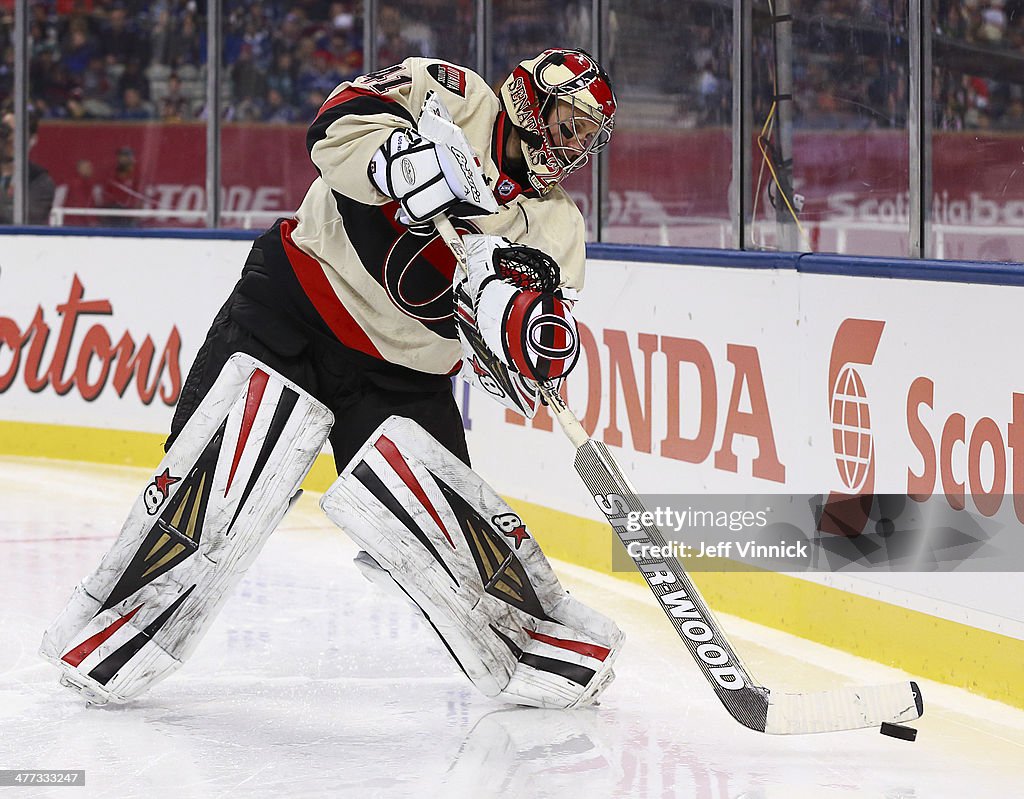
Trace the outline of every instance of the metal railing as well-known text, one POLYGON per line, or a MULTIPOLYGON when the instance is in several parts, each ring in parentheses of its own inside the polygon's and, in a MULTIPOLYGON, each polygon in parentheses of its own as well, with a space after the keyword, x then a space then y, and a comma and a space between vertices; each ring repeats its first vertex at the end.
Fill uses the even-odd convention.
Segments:
MULTIPOLYGON (((50 211, 49 224, 55 227, 63 227, 67 217, 86 219, 94 218, 107 219, 152 220, 160 221, 171 220, 183 222, 201 222, 207 219, 208 210, 94 208, 78 207, 55 207, 50 211)), ((221 222, 237 221, 236 226, 243 229, 260 229, 270 224, 280 217, 289 215, 290 211, 257 211, 220 211, 221 222)))

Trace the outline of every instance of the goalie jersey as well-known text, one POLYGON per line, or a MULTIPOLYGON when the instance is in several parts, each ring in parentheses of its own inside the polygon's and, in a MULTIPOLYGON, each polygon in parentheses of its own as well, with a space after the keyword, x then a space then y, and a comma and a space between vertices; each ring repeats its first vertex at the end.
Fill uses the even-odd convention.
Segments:
POLYGON ((503 153, 512 128, 492 89, 475 72, 438 60, 411 58, 402 63, 339 85, 325 102, 307 134, 307 148, 320 176, 312 183, 295 217, 280 224, 283 247, 301 288, 332 333, 344 346, 381 360, 426 373, 445 375, 457 370, 462 355, 453 315, 452 281, 457 262, 434 230, 410 229, 397 222, 398 204, 378 191, 367 176, 367 164, 395 128, 414 128, 427 93, 436 91, 477 154, 500 209, 497 214, 454 222, 460 232, 488 233, 540 249, 553 257, 560 267, 562 297, 571 301, 582 287, 585 255, 583 217, 565 191, 557 186, 542 197, 528 183, 524 163, 510 164, 503 153))

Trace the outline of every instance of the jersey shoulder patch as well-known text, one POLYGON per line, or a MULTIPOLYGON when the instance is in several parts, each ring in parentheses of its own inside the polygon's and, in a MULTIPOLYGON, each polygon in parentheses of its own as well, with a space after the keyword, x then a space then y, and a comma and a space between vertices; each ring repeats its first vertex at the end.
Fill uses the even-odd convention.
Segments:
POLYGON ((439 84, 449 91, 461 97, 466 97, 466 75, 465 71, 450 64, 434 62, 427 65, 426 69, 429 75, 439 84))

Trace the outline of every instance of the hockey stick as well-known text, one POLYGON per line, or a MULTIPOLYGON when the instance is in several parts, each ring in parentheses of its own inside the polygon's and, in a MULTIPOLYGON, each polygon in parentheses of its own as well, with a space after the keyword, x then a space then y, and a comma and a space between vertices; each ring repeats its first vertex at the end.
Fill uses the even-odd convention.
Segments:
MULTIPOLYGON (((773 734, 797 734, 866 728, 914 720, 923 714, 923 701, 919 687, 912 680, 880 686, 847 687, 812 693, 782 693, 758 684, 747 669, 685 569, 675 558, 661 559, 636 556, 632 560, 726 709, 739 722, 750 729, 773 734)), ((624 546, 634 542, 651 545, 636 547, 639 553, 666 546, 663 534, 656 525, 644 525, 637 533, 627 530, 626 523, 629 513, 635 519, 652 518, 630 484, 603 443, 592 440, 552 385, 540 382, 540 391, 569 439, 577 449, 574 467, 624 546)), ((464 270, 466 250, 450 221, 442 215, 433 222, 464 270)))
MULTIPOLYGON (((647 558, 630 556, 729 714, 746 727, 757 731, 776 734, 797 734, 866 728, 918 719, 923 713, 923 699, 916 683, 909 681, 880 686, 846 687, 822 692, 795 694, 774 692, 754 681, 685 569, 676 559, 647 558)), ((632 512, 634 519, 652 518, 603 443, 593 441, 551 383, 541 381, 538 388, 568 438, 577 449, 574 467, 624 546, 634 542, 651 545, 636 548, 640 553, 665 546, 664 536, 656 525, 644 525, 638 532, 627 531, 626 520, 632 512)), ((420 119, 419 132, 434 143, 451 143, 465 152, 472 152, 460 128, 454 124, 438 99, 432 106, 429 100, 420 119)), ((467 273, 466 250, 450 220, 442 212, 433 219, 436 229, 456 258, 460 268, 467 273)), ((483 193, 490 195, 478 167, 470 177, 483 193)))

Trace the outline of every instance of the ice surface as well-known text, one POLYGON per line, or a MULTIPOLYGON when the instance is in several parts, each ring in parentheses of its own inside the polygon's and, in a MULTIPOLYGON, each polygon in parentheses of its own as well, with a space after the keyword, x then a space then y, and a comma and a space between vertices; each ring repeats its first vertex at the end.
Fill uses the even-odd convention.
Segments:
MULTIPOLYGON (((57 685, 57 671, 35 654, 42 631, 63 605, 72 587, 98 563, 147 477, 140 470, 0 457, 0 633, 0 768, 86 769, 85 787, 3 788, 14 797, 326 797, 677 797, 747 799, 861 797, 884 799, 1011 797, 1024 795, 1024 712, 923 680, 926 709, 915 744, 884 737, 874 730, 796 737, 774 737, 747 731, 725 713, 645 589, 559 563, 555 567, 572 593, 617 619, 629 638, 601 707, 580 711, 543 711, 502 706, 475 693, 431 633, 401 601, 385 596, 364 581, 351 563, 357 549, 319 512, 315 497, 304 496, 256 562, 189 663, 133 705, 88 709, 75 694, 57 685)), ((811 691, 837 684, 885 682, 906 677, 899 672, 733 618, 722 619, 755 675, 770 686, 811 691)))

